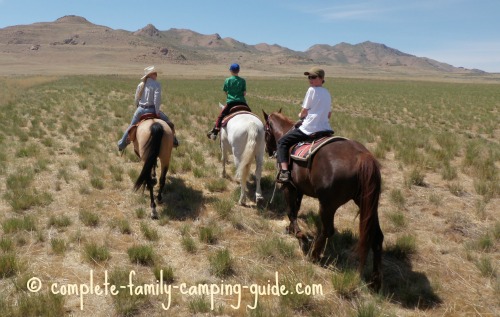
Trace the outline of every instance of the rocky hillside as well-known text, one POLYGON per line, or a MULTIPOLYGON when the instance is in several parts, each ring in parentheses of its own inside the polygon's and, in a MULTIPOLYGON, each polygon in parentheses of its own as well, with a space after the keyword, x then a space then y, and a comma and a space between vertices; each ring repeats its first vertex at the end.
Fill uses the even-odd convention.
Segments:
POLYGON ((285 66, 311 64, 319 64, 331 66, 346 66, 403 70, 454 73, 478 73, 482 71, 464 69, 426 58, 417 57, 380 44, 367 41, 356 45, 341 43, 333 46, 325 44, 313 46, 304 52, 296 51, 277 45, 262 43, 255 45, 250 45, 228 37, 224 38, 217 34, 206 35, 185 29, 171 29, 164 31, 158 30, 152 23, 134 32, 112 29, 108 27, 94 24, 80 16, 65 16, 53 22, 42 22, 29 25, 17 25, 0 29, 0 59, 4 65, 16 66, 20 64, 37 65, 67 64, 73 66, 83 66, 96 63, 104 65, 139 63, 211 64, 218 64, 239 61, 252 67, 285 66))

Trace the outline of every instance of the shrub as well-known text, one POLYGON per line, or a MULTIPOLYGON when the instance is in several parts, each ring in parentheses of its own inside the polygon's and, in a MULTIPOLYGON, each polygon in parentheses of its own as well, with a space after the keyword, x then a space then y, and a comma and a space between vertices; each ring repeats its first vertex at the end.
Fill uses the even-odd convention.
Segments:
POLYGON ((401 208, 403 208, 406 202, 406 200, 401 191, 402 190, 396 189, 392 189, 394 190, 391 190, 389 198, 390 198, 390 201, 398 207, 401 208))
POLYGON ((59 255, 64 253, 66 250, 66 243, 64 239, 53 238, 50 242, 51 242, 51 246, 54 253, 59 255))
MULTIPOLYGON (((112 296, 114 305, 116 312, 119 316, 133 316, 137 315, 143 306, 146 306, 149 301, 145 295, 141 294, 135 294, 131 295, 129 291, 120 291, 116 296, 112 296)), ((109 282, 117 287, 117 289, 125 288, 129 282, 129 275, 130 271, 123 269, 118 269, 111 272, 109 282)), ((135 282, 139 285, 141 284, 140 280, 135 282)))
POLYGON ((19 268, 19 264, 15 254, 11 253, 5 253, 7 254, 0 255, 0 278, 7 278, 15 275, 17 272, 19 268))
POLYGON ((206 188, 211 192, 222 192, 226 190, 227 188, 227 182, 225 179, 221 178, 217 178, 215 179, 209 180, 206 184, 206 188))
POLYGON ((174 282, 174 275, 173 268, 169 266, 163 267, 159 266, 155 266, 153 270, 154 275, 157 281, 161 281, 160 280, 161 275, 163 275, 163 281, 166 283, 170 284, 174 282))
POLYGON ((93 242, 89 242, 91 243, 86 244, 84 248, 85 256, 88 261, 93 262, 103 262, 109 260, 111 256, 109 251, 106 246, 100 246, 93 242))
POLYGON ((35 231, 36 229, 35 220, 30 216, 25 216, 21 219, 22 218, 11 218, 4 221, 2 225, 3 230, 5 234, 12 233, 25 230, 26 231, 35 231))
POLYGON ((218 235, 220 231, 220 229, 216 227, 213 223, 211 223, 206 226, 201 226, 199 229, 199 237, 200 241, 210 244, 216 244, 218 240, 218 235))
POLYGON ((233 260, 230 255, 229 250, 225 249, 217 251, 213 254, 209 256, 210 268, 210 272, 217 277, 222 278, 229 276, 233 273, 233 260))
POLYGON ((144 222, 142 222, 140 226, 141 231, 146 239, 149 241, 158 241, 159 239, 159 235, 157 230, 148 226, 148 224, 144 222))
POLYGON ((57 216, 51 215, 48 221, 48 227, 52 227, 53 226, 59 229, 62 228, 67 227, 71 225, 71 221, 69 217, 64 215, 62 216, 57 216))
POLYGON ((132 263, 137 263, 142 265, 149 266, 153 265, 155 261, 155 257, 154 252, 151 246, 143 245, 141 246, 136 246, 130 247, 127 251, 129 258, 132 263))
POLYGON ((333 287, 342 297, 349 298, 353 297, 357 292, 359 288, 361 281, 360 277, 357 271, 353 270, 346 270, 345 272, 341 272, 333 274, 331 280, 333 287))
POLYGON ((87 226, 91 227, 95 227, 99 225, 99 218, 98 214, 95 213, 87 210, 81 210, 79 213, 79 219, 87 226))

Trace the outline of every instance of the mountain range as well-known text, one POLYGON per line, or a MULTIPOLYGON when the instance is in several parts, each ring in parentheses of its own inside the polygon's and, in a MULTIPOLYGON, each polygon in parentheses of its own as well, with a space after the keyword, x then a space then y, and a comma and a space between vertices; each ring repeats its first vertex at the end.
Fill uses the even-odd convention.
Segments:
POLYGON ((321 44, 314 45, 305 51, 297 51, 275 44, 260 43, 253 46, 228 37, 223 38, 218 34, 205 35, 186 29, 171 29, 161 32, 152 23, 134 32, 94 24, 80 16, 68 15, 51 22, 42 22, 25 25, 10 26, 0 29, 0 62, 4 68, 14 71, 19 66, 41 70, 53 67, 71 67, 82 70, 87 68, 98 67, 110 70, 123 65, 168 64, 191 65, 226 64, 239 61, 249 69, 263 70, 271 68, 281 69, 293 66, 316 65, 395 72, 464 73, 480 74, 484 71, 457 67, 427 58, 408 54, 382 44, 368 41, 358 44, 340 43, 335 45, 321 44))

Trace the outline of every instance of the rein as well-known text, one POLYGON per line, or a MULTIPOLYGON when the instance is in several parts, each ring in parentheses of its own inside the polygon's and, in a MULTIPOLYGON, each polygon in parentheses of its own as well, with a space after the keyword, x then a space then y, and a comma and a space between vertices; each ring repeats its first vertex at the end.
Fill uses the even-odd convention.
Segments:
MULTIPOLYGON (((271 118, 272 114, 270 114, 267 119, 265 125, 266 143, 269 138, 272 137, 274 138, 276 143, 278 143, 277 142, 276 138, 272 132, 272 127, 270 123, 271 118)), ((269 202, 269 204, 272 204, 274 199, 275 194, 277 187, 278 182, 276 180, 280 170, 278 162, 276 165, 277 171, 277 173, 275 179, 275 183, 273 191, 273 193, 269 202)), ((276 150, 268 157, 276 159, 277 157, 277 150, 276 150)), ((290 129, 285 133, 282 135, 284 135, 297 128, 293 124, 290 129)), ((290 182, 291 185, 296 188, 295 184, 292 182, 290 182)))

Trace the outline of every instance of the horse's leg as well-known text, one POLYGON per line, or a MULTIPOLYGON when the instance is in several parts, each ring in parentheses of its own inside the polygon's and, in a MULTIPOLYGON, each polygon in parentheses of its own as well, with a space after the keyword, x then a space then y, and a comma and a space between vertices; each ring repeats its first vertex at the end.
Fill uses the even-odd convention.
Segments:
POLYGON ((303 196, 303 194, 296 189, 291 185, 287 184, 283 184, 286 186, 284 190, 285 199, 287 202, 287 208, 288 208, 287 212, 290 223, 286 230, 290 234, 297 236, 299 235, 301 231, 298 225, 297 218, 298 212, 300 208, 300 204, 303 196))
POLYGON ((240 179, 240 197, 238 203, 243 206, 246 204, 246 190, 247 188, 246 179, 240 179))
POLYGON ((325 247, 327 239, 334 235, 334 217, 337 207, 328 202, 332 198, 320 199, 320 206, 319 213, 321 220, 321 227, 319 231, 316 236, 311 252, 311 257, 313 261, 318 261, 325 247))
POLYGON ((382 274, 381 270, 382 262, 382 246, 384 237, 377 219, 377 223, 374 229, 375 233, 374 234, 374 239, 372 243, 373 257, 373 269, 372 280, 373 286, 376 291, 380 290, 382 282, 382 274))
POLYGON ((154 186, 152 182, 153 181, 149 181, 147 185, 148 188, 150 193, 150 205, 152 210, 151 214, 151 218, 154 219, 158 219, 158 214, 156 210, 156 205, 154 197, 154 191, 153 193, 154 186))
POLYGON ((226 146, 225 143, 222 139, 222 134, 221 136, 221 146, 222 158, 221 156, 222 164, 222 177, 225 178, 226 176, 226 166, 228 154, 227 148, 227 144, 226 146))
POLYGON ((157 184, 156 171, 157 163, 156 161, 151 171, 151 179, 153 186, 157 184))
MULTIPOLYGON (((372 225, 365 224, 362 220, 363 215, 360 216, 360 239, 358 247, 359 259, 359 265, 358 269, 360 276, 363 276, 363 272, 370 247, 373 252, 373 270, 371 280, 373 288, 378 291, 381 288, 382 276, 381 268, 382 264, 382 247, 384 236, 380 227, 377 210, 375 210, 375 215, 372 221, 372 225)), ((361 206, 359 200, 355 198, 355 203, 359 206, 361 206)))
POLYGON ((263 164, 263 155, 257 154, 255 157, 256 161, 255 178, 256 187, 256 191, 255 196, 256 194, 255 200, 257 204, 258 204, 263 201, 263 199, 261 187, 261 179, 263 164))
POLYGON ((162 194, 163 190, 166 180, 166 175, 168 170, 168 166, 166 167, 163 166, 163 163, 162 165, 162 169, 160 177, 159 191, 158 194, 157 199, 159 203, 162 203, 162 194))

